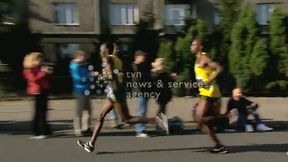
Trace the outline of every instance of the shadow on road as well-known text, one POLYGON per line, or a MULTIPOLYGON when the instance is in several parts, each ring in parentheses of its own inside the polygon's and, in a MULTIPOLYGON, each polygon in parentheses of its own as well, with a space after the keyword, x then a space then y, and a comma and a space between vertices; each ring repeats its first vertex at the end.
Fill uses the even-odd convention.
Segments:
MULTIPOLYGON (((0 121, 0 134, 19 135, 32 134, 32 130, 31 128, 32 122, 30 121, 0 121)), ((53 131, 65 130, 72 129, 72 120, 58 120, 54 121, 49 121, 49 123, 51 126, 53 131)))
MULTIPOLYGON (((32 134, 31 127, 31 121, 0 121, 0 134, 19 135, 32 134)), ((70 120, 59 120, 49 121, 49 123, 54 133, 53 137, 61 137, 59 138, 71 137, 73 130, 73 123, 72 119, 70 120)), ((114 129, 107 127, 105 127, 101 133, 100 136, 135 136, 135 134, 134 127, 124 127, 126 128, 120 130, 118 129, 114 129)), ((273 132, 280 132, 287 131, 288 129, 288 121, 265 121, 266 124, 274 128, 273 132)), ((200 134, 204 134, 198 128, 194 127, 185 127, 185 129, 178 132, 175 132, 171 135, 185 135, 200 134)), ((154 125, 150 125, 150 131, 148 131, 149 134, 157 136, 158 136, 162 134, 156 131, 155 132, 154 125)), ((244 131, 238 130, 237 131, 232 133, 241 133, 244 131)), ((217 133, 223 134, 227 134, 224 132, 218 131, 217 133)))
POLYGON ((229 151, 230 149, 231 153, 236 153, 253 152, 287 152, 288 148, 288 144, 252 144, 254 145, 240 146, 229 146, 229 151))
MULTIPOLYGON (((229 155, 231 153, 236 153, 255 152, 278 152, 282 153, 283 152, 287 152, 288 144, 253 144, 255 145, 239 146, 231 146, 227 147, 229 151, 229 155)), ((184 151, 186 150, 194 152, 206 152, 208 153, 209 148, 207 147, 197 147, 193 148, 173 148, 153 149, 142 150, 120 151, 112 151, 108 152, 105 151, 94 153, 98 155, 115 154, 129 154, 136 153, 155 152, 160 152, 179 151, 184 151)))
POLYGON ((105 151, 94 153, 98 155, 113 154, 122 154, 137 153, 154 152, 159 152, 176 151, 195 150, 195 151, 202 152, 206 151, 207 152, 208 147, 199 147, 195 148, 176 148, 156 149, 139 150, 123 151, 115 151, 107 152, 105 151))

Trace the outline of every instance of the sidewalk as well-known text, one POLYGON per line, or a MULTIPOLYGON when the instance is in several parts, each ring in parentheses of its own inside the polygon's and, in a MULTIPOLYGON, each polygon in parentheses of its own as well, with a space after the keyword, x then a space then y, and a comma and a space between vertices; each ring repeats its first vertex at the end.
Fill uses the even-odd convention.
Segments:
MULTIPOLYGON (((4 101, 0 102, 0 124, 4 122, 15 122, 22 123, 23 127, 28 126, 33 114, 33 100, 29 98, 25 100, 11 101, 4 101)), ((288 98, 267 98, 261 97, 257 98, 249 97, 253 101, 259 103, 260 107, 259 111, 262 118, 266 120, 263 121, 276 122, 288 122, 288 98)), ((68 126, 72 128, 72 121, 75 104, 75 100, 71 99, 67 99, 63 100, 50 100, 49 107, 51 109, 49 112, 49 120, 60 124, 64 122, 65 124, 70 123, 68 126)), ((182 98, 174 98, 168 106, 167 116, 170 118, 176 116, 180 117, 187 125, 193 123, 192 114, 192 107, 194 106, 198 99, 189 97, 184 97, 182 98)), ((93 111, 93 117, 95 118, 103 104, 104 99, 95 99, 91 100, 93 111)), ((158 109, 157 103, 152 99, 149 102, 149 107, 147 116, 151 117, 155 116, 158 109)), ((131 114, 136 115, 136 102, 133 100, 128 100, 128 103, 131 114)), ((222 110, 224 113, 228 98, 222 98, 222 110)))

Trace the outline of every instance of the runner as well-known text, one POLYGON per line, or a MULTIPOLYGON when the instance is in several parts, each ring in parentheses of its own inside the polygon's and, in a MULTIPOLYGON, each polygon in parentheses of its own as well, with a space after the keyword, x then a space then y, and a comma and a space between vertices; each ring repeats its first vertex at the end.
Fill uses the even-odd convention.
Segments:
MULTIPOLYGON (((100 46, 100 53, 102 58, 103 64, 103 76, 106 81, 108 81, 107 90, 107 98, 105 101, 101 111, 99 115, 96 119, 96 121, 92 137, 88 142, 84 142, 77 139, 77 144, 81 147, 88 152, 93 152, 97 138, 102 128, 104 121, 105 116, 114 108, 119 116, 128 124, 145 123, 155 123, 155 120, 159 126, 169 134, 168 125, 168 120, 164 114, 159 115, 154 118, 135 117, 130 115, 126 102, 126 95, 124 86, 122 83, 124 75, 119 74, 119 70, 116 67, 120 60, 115 61, 115 57, 109 56, 109 49, 106 43, 100 46)), ((114 47, 115 49, 115 44, 114 47)))
POLYGON ((196 122, 198 122, 200 127, 201 127, 203 132, 208 134, 215 144, 215 147, 210 150, 210 152, 215 153, 226 153, 228 152, 215 134, 213 128, 213 122, 217 119, 221 117, 220 112, 221 94, 219 88, 215 82, 215 80, 218 75, 222 70, 221 66, 215 62, 210 59, 207 53, 201 51, 203 50, 202 40, 196 39, 192 42, 191 47, 191 53, 195 55, 196 59, 194 68, 195 72, 196 79, 198 83, 199 93, 199 101, 195 108, 195 112, 194 117, 196 122))

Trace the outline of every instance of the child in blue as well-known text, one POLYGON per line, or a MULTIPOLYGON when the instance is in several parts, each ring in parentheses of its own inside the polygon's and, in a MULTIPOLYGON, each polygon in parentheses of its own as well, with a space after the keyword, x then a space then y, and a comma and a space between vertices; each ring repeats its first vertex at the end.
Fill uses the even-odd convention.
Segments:
POLYGON ((91 107, 90 100, 91 82, 90 80, 91 74, 86 63, 86 55, 84 51, 77 51, 74 55, 74 59, 71 61, 70 66, 70 72, 72 77, 73 85, 73 93, 76 99, 77 103, 77 107, 75 108, 74 119, 73 118, 74 126, 74 132, 76 136, 88 135, 92 133, 90 126, 91 107))

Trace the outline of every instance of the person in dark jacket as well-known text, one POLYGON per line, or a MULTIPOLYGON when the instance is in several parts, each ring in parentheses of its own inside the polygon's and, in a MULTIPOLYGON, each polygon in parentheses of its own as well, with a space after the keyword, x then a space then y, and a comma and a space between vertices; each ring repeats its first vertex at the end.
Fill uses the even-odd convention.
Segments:
POLYGON ((46 66, 43 66, 42 63, 43 54, 39 52, 32 52, 25 56, 23 63, 24 68, 23 73, 23 75, 27 82, 27 93, 35 97, 35 106, 34 115, 32 123, 32 126, 33 132, 35 136, 31 137, 31 139, 42 139, 47 138, 47 136, 52 134, 51 128, 50 127, 47 122, 48 99, 48 92, 50 88, 49 79, 52 73, 53 73, 52 69, 46 66))
MULTIPOLYGON (((134 61, 132 64, 133 73, 135 74, 132 78, 132 82, 137 84, 138 86, 133 87, 132 89, 133 93, 137 94, 137 100, 136 98, 137 108, 137 112, 139 116, 144 117, 145 117, 147 112, 149 98, 142 94, 149 93, 149 87, 140 87, 139 85, 147 83, 151 81, 150 76, 150 70, 149 65, 148 67, 145 60, 146 58, 146 53, 140 50, 135 52, 134 57, 134 61)), ((135 125, 136 137, 142 138, 146 138, 150 136, 146 133, 146 128, 144 123, 140 123, 135 125)))
POLYGON ((163 58, 156 58, 156 59, 152 64, 151 76, 154 84, 154 86, 157 92, 158 93, 160 94, 158 98, 156 98, 157 103, 158 101, 159 106, 159 110, 158 114, 161 113, 165 114, 166 112, 166 107, 167 105, 171 100, 173 96, 171 89, 168 85, 169 82, 173 82, 175 79, 176 78, 176 74, 170 74, 166 72, 165 67, 165 59, 163 58), (160 82, 163 84, 159 84, 163 86, 160 86, 156 84, 160 82))
POLYGON ((74 55, 74 59, 71 61, 70 66, 70 72, 72 77, 73 83, 73 92, 77 102, 77 106, 75 110, 74 117, 74 132, 76 136, 80 136, 89 134, 93 134, 90 128, 91 106, 90 102, 91 84, 90 78, 92 77, 87 65, 86 60, 86 55, 84 51, 77 51, 74 55))
POLYGON ((231 121, 235 121, 237 122, 239 120, 240 125, 245 128, 245 131, 248 132, 253 132, 254 130, 253 126, 251 124, 248 119, 248 117, 251 113, 255 119, 256 125, 256 130, 259 131, 271 131, 274 129, 265 125, 260 118, 258 111, 258 104, 251 101, 242 95, 242 90, 239 88, 234 88, 232 92, 232 96, 229 100, 227 106, 227 110, 225 114, 231 117, 229 118, 235 118, 231 121))

